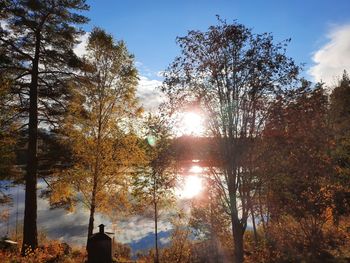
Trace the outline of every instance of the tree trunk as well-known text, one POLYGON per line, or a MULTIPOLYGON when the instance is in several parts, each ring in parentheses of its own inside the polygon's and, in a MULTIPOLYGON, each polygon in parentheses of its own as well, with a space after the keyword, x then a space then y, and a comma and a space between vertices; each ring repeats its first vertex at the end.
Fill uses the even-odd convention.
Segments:
POLYGON ((234 244, 234 262, 237 263, 242 263, 244 260, 244 245, 243 243, 244 229, 239 219, 238 214, 236 207, 236 202, 232 200, 235 196, 230 198, 231 206, 231 214, 232 232, 234 244))
POLYGON ((252 222, 254 235, 255 245, 258 245, 258 236, 256 227, 255 218, 253 207, 251 207, 251 212, 252 222))
POLYGON ((96 199, 97 185, 97 181, 95 177, 94 179, 94 183, 92 192, 91 203, 90 212, 88 228, 88 235, 87 239, 88 239, 92 236, 94 227, 94 217, 96 206, 96 199))
POLYGON ((211 196, 209 201, 210 203, 210 225, 211 239, 211 243, 212 257, 210 258, 214 259, 209 261, 211 262, 217 262, 215 263, 221 262, 221 259, 219 259, 218 242, 213 219, 214 215, 213 214, 213 209, 212 198, 211 196))
POLYGON ((158 216, 157 197, 157 180, 156 176, 157 176, 155 172, 153 172, 153 194, 154 212, 154 220, 155 226, 154 224, 155 230, 155 256, 154 261, 155 263, 159 263, 159 259, 158 240, 158 216))
POLYGON ((95 209, 95 205, 91 205, 90 212, 89 220, 88 229, 88 239, 92 236, 94 227, 94 217, 95 209))
POLYGON ((236 181, 237 171, 236 167, 233 161, 233 165, 231 162, 231 167, 226 170, 229 172, 231 172, 231 174, 229 173, 228 181, 229 201, 230 199, 231 214, 232 232, 234 244, 234 262, 237 263, 242 263, 244 260, 243 237, 244 233, 244 229, 242 224, 240 221, 237 206, 237 198, 236 185, 235 187, 236 181))
POLYGON ((233 218, 232 221, 235 223, 232 224, 233 230, 232 228, 233 233, 234 243, 234 262, 237 263, 242 263, 244 260, 244 254, 243 237, 244 233, 240 223, 238 222, 234 222, 234 221, 238 221, 237 220, 233 218))
POLYGON ((37 233, 37 169, 38 165, 37 154, 38 122, 38 71, 40 48, 40 33, 38 33, 35 48, 35 53, 33 61, 29 97, 30 101, 29 110, 29 123, 28 127, 29 131, 28 138, 27 163, 25 181, 25 203, 23 227, 23 240, 21 253, 24 257, 27 247, 33 250, 37 248, 38 244, 37 233))
POLYGON ((97 135, 96 150, 96 156, 94 170, 92 195, 91 197, 90 218, 89 216, 88 235, 87 240, 92 236, 94 227, 94 217, 96 206, 96 199, 98 182, 100 166, 100 157, 101 151, 100 146, 101 140, 102 120, 102 105, 100 102, 99 106, 99 110, 98 129, 97 135))
POLYGON ((157 202, 154 202, 154 206, 155 212, 154 210, 155 224, 155 261, 153 262, 158 263, 159 263, 159 258, 158 241, 158 217, 157 202))

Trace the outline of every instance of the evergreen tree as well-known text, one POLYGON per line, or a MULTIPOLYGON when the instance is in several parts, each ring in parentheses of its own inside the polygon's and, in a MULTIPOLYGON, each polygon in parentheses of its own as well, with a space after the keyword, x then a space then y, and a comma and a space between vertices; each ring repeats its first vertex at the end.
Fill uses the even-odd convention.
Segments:
POLYGON ((9 0, 2 2, 1 17, 6 23, 6 27, 2 25, 0 29, 0 46, 11 61, 1 70, 7 72, 15 82, 12 86, 12 93, 16 95, 16 102, 20 103, 23 122, 28 123, 28 149, 27 166, 25 179, 26 187, 22 254, 24 254, 27 247, 34 249, 38 246, 37 229, 37 174, 38 166, 37 149, 38 125, 45 124, 50 126, 57 125, 57 119, 64 108, 64 102, 67 98, 68 92, 64 81, 73 74, 73 70, 79 66, 79 60, 74 54, 73 49, 78 37, 84 32, 75 26, 87 22, 87 18, 81 15, 80 12, 89 9, 84 0, 69 0, 65 1, 57 0, 9 0))

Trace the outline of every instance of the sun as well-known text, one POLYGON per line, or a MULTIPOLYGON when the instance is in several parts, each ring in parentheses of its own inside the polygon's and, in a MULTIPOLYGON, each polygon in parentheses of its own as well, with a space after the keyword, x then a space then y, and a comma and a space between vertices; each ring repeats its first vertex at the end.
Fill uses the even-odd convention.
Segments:
POLYGON ((198 114, 194 112, 187 112, 183 115, 181 124, 183 127, 183 131, 185 134, 198 136, 202 134, 203 134, 204 130, 203 123, 203 118, 198 114))

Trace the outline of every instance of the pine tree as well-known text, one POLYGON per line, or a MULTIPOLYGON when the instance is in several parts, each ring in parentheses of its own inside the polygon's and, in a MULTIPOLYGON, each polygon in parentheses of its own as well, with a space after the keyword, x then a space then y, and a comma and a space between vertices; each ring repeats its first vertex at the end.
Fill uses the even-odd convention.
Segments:
POLYGON ((37 150, 38 126, 44 124, 51 126, 57 125, 57 119, 64 109, 64 102, 67 98, 68 93, 65 79, 70 78, 80 61, 74 54, 73 49, 78 37, 84 32, 74 25, 87 23, 87 18, 81 15, 80 12, 89 9, 84 0, 69 0, 65 1, 55 0, 10 0, 2 2, 1 17, 7 24, 0 29, 0 46, 12 61, 3 69, 8 73, 15 82, 12 86, 12 93, 17 96, 17 101, 20 105, 23 119, 28 123, 28 154, 25 180, 26 186, 22 255, 27 248, 35 249, 38 245, 37 232, 37 189, 36 191, 38 165, 37 150))

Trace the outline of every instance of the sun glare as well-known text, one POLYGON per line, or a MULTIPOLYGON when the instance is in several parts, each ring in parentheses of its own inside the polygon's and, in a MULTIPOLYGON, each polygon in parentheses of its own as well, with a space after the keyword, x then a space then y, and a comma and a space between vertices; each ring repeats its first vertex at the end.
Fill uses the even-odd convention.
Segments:
POLYGON ((181 198, 190 199, 194 197, 199 194, 202 190, 202 180, 199 176, 195 175, 190 175, 185 178, 183 190, 182 188, 179 194, 181 198))
POLYGON ((196 135, 197 136, 202 134, 204 130, 203 125, 203 121, 202 117, 198 114, 193 112, 189 112, 185 113, 182 119, 182 123, 184 132, 186 134, 192 135, 196 135))

